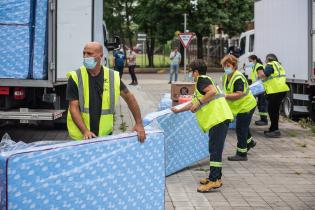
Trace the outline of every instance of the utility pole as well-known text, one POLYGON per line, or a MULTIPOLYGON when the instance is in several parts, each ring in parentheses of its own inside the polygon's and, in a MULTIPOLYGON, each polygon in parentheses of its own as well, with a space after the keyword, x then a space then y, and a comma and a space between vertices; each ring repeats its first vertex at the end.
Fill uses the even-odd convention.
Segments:
MULTIPOLYGON (((187 81, 186 66, 186 49, 184 46, 184 80, 187 81)), ((184 13, 184 32, 185 34, 187 30, 186 25, 187 27, 187 15, 188 14, 184 13)))

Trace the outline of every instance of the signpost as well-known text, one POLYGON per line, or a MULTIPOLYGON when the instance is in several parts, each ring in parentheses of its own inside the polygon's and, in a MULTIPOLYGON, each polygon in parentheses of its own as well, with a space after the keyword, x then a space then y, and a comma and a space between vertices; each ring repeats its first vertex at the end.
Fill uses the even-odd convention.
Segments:
POLYGON ((186 51, 194 36, 194 33, 190 33, 186 32, 185 33, 181 33, 178 35, 179 39, 182 44, 184 48, 184 74, 185 80, 187 80, 186 67, 186 51))
POLYGON ((142 66, 146 65, 146 63, 145 61, 143 65, 143 61, 144 61, 146 57, 144 52, 145 48, 145 43, 147 35, 143 33, 138 33, 137 36, 137 41, 142 42, 142 55, 143 53, 142 58, 143 58, 142 61, 142 66))

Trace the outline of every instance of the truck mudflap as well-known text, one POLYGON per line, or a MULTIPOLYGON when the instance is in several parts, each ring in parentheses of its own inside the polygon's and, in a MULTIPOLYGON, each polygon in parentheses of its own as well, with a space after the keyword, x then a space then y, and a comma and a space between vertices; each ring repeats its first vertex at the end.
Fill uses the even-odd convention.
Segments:
POLYGON ((20 120, 21 123, 28 123, 29 120, 55 120, 62 117, 63 113, 67 110, 60 110, 40 109, 35 109, 21 108, 19 109, 12 110, 6 111, 0 111, 0 119, 5 120, 20 120))

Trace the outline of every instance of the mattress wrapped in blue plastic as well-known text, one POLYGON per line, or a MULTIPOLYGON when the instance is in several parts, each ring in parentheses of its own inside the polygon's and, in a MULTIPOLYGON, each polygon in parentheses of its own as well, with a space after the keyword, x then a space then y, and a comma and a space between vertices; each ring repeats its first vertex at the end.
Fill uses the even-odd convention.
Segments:
POLYGON ((29 69, 30 47, 29 43, 30 35, 29 26, 0 25, 0 78, 7 78, 26 79, 29 74, 29 69))
POLYGON ((164 94, 160 101, 158 105, 158 111, 164 110, 170 108, 172 106, 172 102, 171 95, 170 93, 165 93, 167 94, 164 94))
POLYGON ((189 111, 181 113, 175 114, 168 109, 162 111, 148 114, 144 119, 144 124, 151 124, 156 126, 164 131, 165 139, 166 172, 166 175, 170 175, 187 167, 205 158, 209 155, 208 142, 208 134, 202 132, 197 123, 195 115, 189 111))
POLYGON ((86 141, 74 141, 54 145, 34 147, 26 149, 9 151, 0 153, 1 201, 0 209, 19 209, 23 210, 40 209, 155 209, 164 209, 165 172, 164 151, 164 137, 162 131, 152 130, 147 132, 147 138, 144 144, 139 143, 136 134, 125 134, 107 137, 86 141))
POLYGON ((34 38, 33 61, 32 78, 35 79, 46 79, 47 77, 47 24, 47 20, 48 16, 47 13, 48 5, 47 0, 41 0, 36 2, 35 23, 34 38))
POLYGON ((31 5, 31 1, 29 0, 1 0, 0 3, 0 23, 3 24, 29 24, 30 20, 31 5))

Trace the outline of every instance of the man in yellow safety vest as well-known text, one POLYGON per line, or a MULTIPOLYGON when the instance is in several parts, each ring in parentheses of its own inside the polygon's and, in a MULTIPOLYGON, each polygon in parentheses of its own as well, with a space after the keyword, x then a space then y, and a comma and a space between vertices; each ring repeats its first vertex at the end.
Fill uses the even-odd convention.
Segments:
POLYGON ((97 42, 88 42, 85 46, 83 52, 83 65, 78 70, 67 72, 68 82, 66 94, 66 97, 69 102, 69 106, 67 118, 67 125, 70 138, 77 140, 90 139, 99 136, 104 136, 112 134, 113 130, 114 111, 120 95, 126 102, 134 117, 136 123, 134 129, 138 134, 139 139, 142 143, 145 139, 145 134, 140 111, 138 104, 134 96, 120 80, 119 73, 109 69, 105 66, 101 66, 101 60, 103 56, 103 48, 101 44, 97 42))

